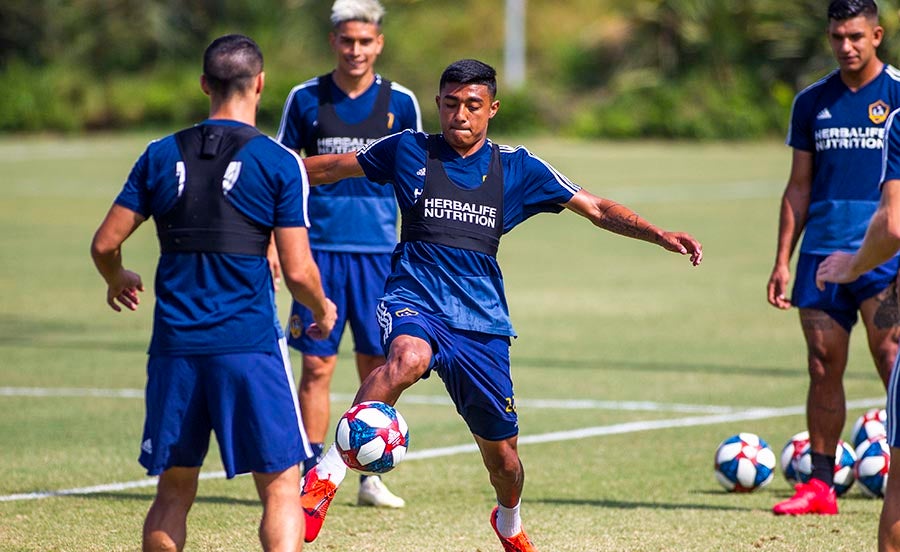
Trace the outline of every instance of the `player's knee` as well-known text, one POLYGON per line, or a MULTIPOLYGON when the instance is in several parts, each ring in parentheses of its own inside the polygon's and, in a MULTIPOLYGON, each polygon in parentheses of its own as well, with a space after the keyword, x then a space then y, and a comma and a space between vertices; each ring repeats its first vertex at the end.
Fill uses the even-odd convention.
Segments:
POLYGON ((430 350, 412 343, 396 344, 391 348, 391 354, 385 367, 392 380, 399 384, 412 385, 425 373, 429 366, 431 359, 430 350))
POLYGON ((844 370, 842 363, 828 355, 823 351, 810 350, 808 357, 808 372, 810 379, 813 383, 826 384, 841 384, 844 370))

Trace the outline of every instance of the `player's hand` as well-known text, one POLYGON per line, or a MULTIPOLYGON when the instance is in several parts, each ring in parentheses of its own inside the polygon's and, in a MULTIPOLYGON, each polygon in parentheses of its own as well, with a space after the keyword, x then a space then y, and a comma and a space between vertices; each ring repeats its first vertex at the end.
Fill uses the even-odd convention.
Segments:
POLYGON ((776 266, 773 270, 767 285, 767 298, 769 303, 775 307, 784 310, 789 309, 792 305, 791 300, 785 296, 788 284, 790 280, 790 272, 788 267, 784 266, 776 266))
POLYGON ((690 260, 693 266, 697 266, 701 263, 703 255, 701 244, 689 234, 681 232, 666 232, 662 235, 660 245, 670 251, 686 255, 690 255, 690 260))
POLYGON ((267 251, 267 259, 272 277, 274 289, 276 292, 280 290, 281 274, 281 267, 280 260, 274 238, 271 238, 269 244, 267 251))
POLYGON ((306 333, 313 339, 322 340, 327 338, 334 328, 337 318, 337 311, 336 306, 331 300, 326 298, 326 306, 324 314, 306 329, 306 333))
POLYGON ((834 252, 821 262, 816 273, 816 285, 819 290, 823 291, 826 287, 826 283, 846 283, 851 282, 857 279, 860 275, 850 269, 855 255, 845 252, 834 252))
POLYGON ((107 298, 107 302, 110 307, 117 312, 121 312, 120 304, 133 311, 137 310, 140 300, 137 292, 144 292, 144 287, 140 275, 134 272, 123 269, 108 283, 107 298))

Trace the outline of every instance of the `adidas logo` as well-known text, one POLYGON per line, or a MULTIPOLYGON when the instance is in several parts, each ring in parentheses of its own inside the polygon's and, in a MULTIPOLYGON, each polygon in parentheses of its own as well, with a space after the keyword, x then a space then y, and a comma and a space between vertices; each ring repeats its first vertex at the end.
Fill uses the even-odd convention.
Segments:
POLYGON ((832 117, 831 113, 830 112, 827 107, 826 107, 817 114, 816 119, 819 120, 831 119, 832 117))
POLYGON ((416 173, 417 176, 425 176, 426 174, 426 168, 422 167, 424 168, 419 169, 416 173))
POLYGON ((151 439, 144 440, 141 446, 142 451, 146 452, 148 454, 152 454, 153 450, 152 443, 151 439))

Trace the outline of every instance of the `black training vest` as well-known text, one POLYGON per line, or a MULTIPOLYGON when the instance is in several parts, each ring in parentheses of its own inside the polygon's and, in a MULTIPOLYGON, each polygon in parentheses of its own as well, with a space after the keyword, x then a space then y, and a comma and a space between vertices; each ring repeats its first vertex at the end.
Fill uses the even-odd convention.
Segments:
POLYGON ((265 256, 272 228, 261 225, 245 216, 227 201, 223 185, 227 170, 234 157, 248 141, 262 134, 254 128, 246 126, 234 127, 221 125, 207 124, 180 131, 174 135, 185 166, 184 184, 174 208, 155 218, 161 253, 220 253, 265 256))
POLYGON ((314 142, 307 150, 308 155, 339 153, 345 153, 358 150, 367 144, 388 134, 392 122, 389 107, 391 95, 391 81, 382 78, 370 116, 358 124, 349 124, 340 119, 336 112, 332 95, 333 80, 330 73, 318 77, 318 116, 314 142))
POLYGON ((428 135, 426 171, 423 192, 414 205, 402 213, 401 241, 423 241, 481 252, 496 257, 503 228, 503 205, 504 183, 499 147, 493 144, 489 171, 482 184, 474 189, 465 189, 457 185, 448 177, 438 156, 439 135, 428 135))

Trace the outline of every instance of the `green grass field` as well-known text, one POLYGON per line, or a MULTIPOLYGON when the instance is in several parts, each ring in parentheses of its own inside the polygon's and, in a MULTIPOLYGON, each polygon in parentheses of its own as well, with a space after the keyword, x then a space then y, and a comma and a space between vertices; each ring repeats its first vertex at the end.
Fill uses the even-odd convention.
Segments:
MULTIPOLYGON (((778 453, 789 436, 805 427, 802 408, 806 391, 805 354, 796 314, 777 312, 765 302, 765 285, 773 259, 779 198, 788 169, 789 150, 780 144, 591 144, 541 139, 527 141, 531 150, 598 195, 619 199, 662 227, 690 231, 704 243, 705 259, 699 268, 654 246, 600 232, 572 213, 533 218, 504 239, 501 256, 513 318, 520 335, 511 350, 527 477, 523 506, 524 523, 540 551, 852 551, 874 549, 880 501, 865 499, 856 487, 840 502, 841 516, 775 519, 770 506, 792 492, 779 473, 770 486, 750 495, 725 494, 712 477, 713 452, 721 440, 740 431, 758 432, 778 453), (753 420, 741 413, 760 406, 774 410, 753 420), (712 406, 724 407, 725 418, 714 418, 712 406)), ((153 293, 147 292, 140 312, 115 314, 105 306, 105 289, 88 256, 89 240, 148 137, 119 135, 79 139, 0 139, 0 494, 0 551, 137 550, 143 518, 154 492, 137 461, 143 413, 142 390, 153 293), (72 494, 37 498, 32 494, 68 492, 72 494)), ((486 552, 500 549, 487 521, 493 495, 477 452, 416 459, 415 454, 472 442, 452 407, 424 400, 446 396, 437 377, 416 384, 397 404, 410 424, 413 456, 387 478, 392 488, 407 499, 408 507, 396 512, 355 507, 356 481, 351 477, 337 496, 321 536, 305 551, 486 552)), ((218 453, 212 450, 189 523, 188 550, 258 550, 256 528, 260 511, 251 479, 221 480, 218 453)), ((856 336, 846 379, 848 401, 884 397, 861 335, 856 336)), ((157 250, 152 223, 138 230, 125 247, 125 263, 151 283, 157 250)), ((342 411, 356 387, 349 344, 345 344, 333 391, 341 395, 333 408, 342 411)), ((864 408, 850 409, 848 427, 864 408)), ((281 292, 282 314, 289 298, 281 292)))

